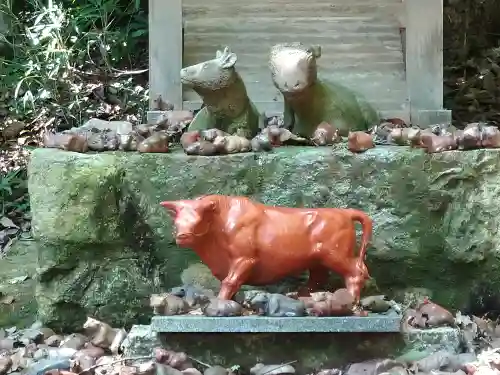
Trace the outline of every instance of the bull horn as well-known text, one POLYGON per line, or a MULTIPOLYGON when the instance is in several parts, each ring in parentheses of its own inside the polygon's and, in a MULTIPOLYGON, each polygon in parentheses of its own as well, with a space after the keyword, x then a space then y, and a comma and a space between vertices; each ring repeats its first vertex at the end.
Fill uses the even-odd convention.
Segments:
POLYGON ((173 201, 164 201, 159 204, 169 211, 176 214, 178 210, 178 206, 177 202, 173 201))

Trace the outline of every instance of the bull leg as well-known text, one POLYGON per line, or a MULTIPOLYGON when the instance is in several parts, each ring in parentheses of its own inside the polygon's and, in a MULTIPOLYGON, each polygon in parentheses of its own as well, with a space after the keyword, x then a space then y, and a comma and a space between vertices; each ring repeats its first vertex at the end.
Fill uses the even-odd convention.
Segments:
POLYGON ((230 300, 248 278, 256 261, 254 259, 242 258, 237 259, 231 264, 229 272, 222 282, 220 291, 218 295, 218 299, 226 300, 230 300))
POLYGON ((309 277, 307 285, 309 292, 314 292, 319 290, 325 287, 328 281, 329 277, 329 269, 323 266, 319 265, 309 269, 309 277))
POLYGON ((349 275, 344 277, 346 288, 354 297, 357 304, 359 302, 360 298, 361 291, 364 286, 366 279, 365 275, 360 269, 359 271, 355 265, 354 267, 356 271, 349 275))
POLYGON ((357 264, 358 260, 357 258, 341 258, 334 252, 323 254, 322 264, 340 275, 344 278, 346 288, 353 296, 357 304, 360 299, 360 294, 365 282, 367 278, 365 273, 366 267, 363 269, 358 268, 357 264))

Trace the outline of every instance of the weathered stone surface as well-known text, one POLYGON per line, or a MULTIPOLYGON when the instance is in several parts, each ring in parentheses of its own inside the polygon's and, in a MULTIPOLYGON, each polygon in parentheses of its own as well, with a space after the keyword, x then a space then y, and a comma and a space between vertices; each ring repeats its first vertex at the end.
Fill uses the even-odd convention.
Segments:
POLYGON ((121 348, 125 357, 132 357, 147 356, 152 354, 154 347, 160 347, 161 343, 157 334, 153 332, 150 325, 134 325, 131 329, 123 343, 121 344, 121 348))
POLYGON ((149 318, 146 298, 150 292, 178 284, 182 270, 199 259, 189 249, 178 249, 173 242, 171 220, 158 202, 171 199, 188 198, 207 193, 247 195, 268 204, 291 206, 361 208, 371 215, 375 222, 373 244, 368 253, 368 262, 374 285, 382 292, 399 292, 407 288, 425 288, 431 291, 435 301, 449 307, 459 307, 467 296, 464 292, 480 281, 500 286, 499 262, 500 190, 500 153, 496 150, 480 150, 426 155, 421 150, 402 147, 378 147, 363 154, 351 154, 340 144, 337 149, 283 147, 270 154, 245 154, 216 157, 189 157, 179 152, 168 154, 109 153, 79 154, 40 148, 33 153, 29 170, 29 181, 34 232, 38 242, 40 275, 37 294, 41 317, 54 324, 79 325, 85 314, 94 315, 115 324, 125 324, 136 318, 149 318))
POLYGON ((313 317, 272 317, 256 316, 230 317, 184 316, 156 316, 152 318, 151 329, 156 332, 163 333, 275 333, 328 332, 332 333, 349 332, 378 333, 400 333, 401 316, 393 315, 373 314, 371 317, 324 317, 320 319, 313 317))
POLYGON ((262 363, 275 364, 286 363, 300 358, 293 366, 299 374, 310 374, 319 369, 339 368, 347 364, 375 358, 387 358, 405 349, 404 341, 399 333, 307 333, 168 333, 159 335, 163 347, 170 350, 187 352, 191 356, 202 362, 228 367, 238 364, 243 368, 250 368, 255 365, 256 360, 262 363))

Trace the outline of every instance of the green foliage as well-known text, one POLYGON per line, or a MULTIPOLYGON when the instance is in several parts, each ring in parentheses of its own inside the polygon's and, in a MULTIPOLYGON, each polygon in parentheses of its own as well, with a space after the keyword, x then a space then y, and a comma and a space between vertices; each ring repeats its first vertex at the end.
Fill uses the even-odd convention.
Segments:
POLYGON ((7 15, 11 25, 10 33, 2 37, 4 52, 0 62, 5 68, 0 73, 0 92, 3 112, 19 119, 35 119, 39 117, 61 127, 77 126, 83 121, 91 117, 116 118, 143 113, 147 99, 146 78, 132 69, 147 67, 147 14, 138 0, 134 2, 117 0, 89 0, 85 1, 67 0, 54 1, 28 0, 24 5, 24 9, 16 11, 8 1, 1 11, 7 15))

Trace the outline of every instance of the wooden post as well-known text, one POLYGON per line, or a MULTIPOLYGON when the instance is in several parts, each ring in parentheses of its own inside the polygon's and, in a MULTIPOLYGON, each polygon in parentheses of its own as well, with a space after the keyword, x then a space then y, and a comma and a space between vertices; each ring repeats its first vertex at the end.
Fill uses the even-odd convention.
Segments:
POLYGON ((170 101, 175 107, 175 109, 182 109, 182 86, 180 80, 180 71, 182 67, 182 0, 149 0, 149 90, 150 96, 149 107, 151 111, 155 106, 155 102, 160 94, 162 99, 170 101))
POLYGON ((404 0, 406 11, 406 74, 410 100, 412 121, 420 119, 422 114, 429 118, 423 122, 431 121, 432 117, 440 117, 443 113, 447 116, 449 111, 443 111, 443 0, 404 0))

